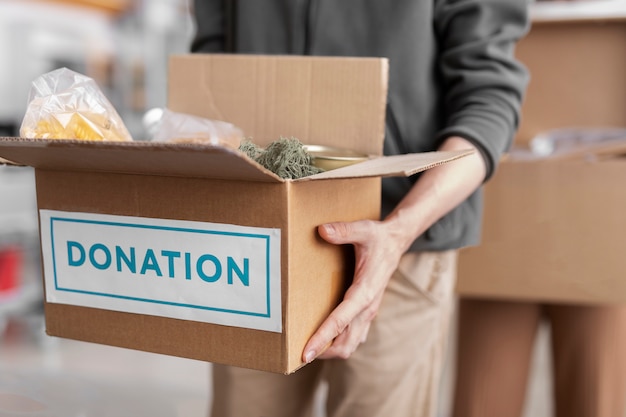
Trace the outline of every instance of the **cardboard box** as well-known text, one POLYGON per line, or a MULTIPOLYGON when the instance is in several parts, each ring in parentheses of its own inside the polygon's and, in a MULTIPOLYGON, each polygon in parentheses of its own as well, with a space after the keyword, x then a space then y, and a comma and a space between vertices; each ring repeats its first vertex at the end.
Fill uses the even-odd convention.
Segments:
POLYGON ((626 281, 623 277, 626 266, 623 248, 626 243, 626 195, 623 184, 626 179, 626 157, 615 157, 595 160, 573 159, 556 161, 552 160, 510 160, 503 162, 498 173, 486 187, 482 245, 461 251, 457 290, 462 296, 487 298, 570 303, 626 303, 626 281))
POLYGON ((532 25, 526 37, 520 41, 516 49, 516 56, 529 68, 531 79, 521 113, 521 123, 516 140, 516 144, 525 144, 538 134, 557 128, 572 127, 603 127, 626 126, 626 27, 626 11, 622 4, 622 10, 599 15, 597 11, 601 5, 593 2, 580 2, 587 4, 557 3, 536 4, 531 7, 532 25), (587 7, 574 14, 578 7, 587 7))
POLYGON ((463 152, 416 154, 381 158, 387 87, 387 61, 383 59, 262 56, 195 55, 174 57, 170 65, 169 109, 232 122, 262 146, 282 136, 295 136, 305 143, 343 146, 375 156, 368 161, 298 180, 282 180, 235 150, 207 145, 134 142, 118 143, 30 140, 10 138, 0 139, 0 157, 35 168, 46 295, 46 328, 49 335, 288 374, 302 366, 301 357, 305 343, 340 300, 351 275, 350 248, 326 243, 317 235, 316 226, 328 222, 379 218, 381 176, 408 175, 463 156, 463 152))
MULTIPOLYGON (((503 161, 495 175, 485 188, 484 226, 481 245, 461 251, 457 289, 460 295, 470 297, 569 303, 626 303, 626 282, 623 278, 626 262, 621 249, 626 243, 626 196, 623 185, 626 175, 626 159, 620 156, 626 153, 625 141, 615 141, 604 145, 579 147, 547 159, 519 157, 513 153, 503 161)), ((531 80, 526 100, 522 109, 522 120, 515 146, 524 149, 536 135, 560 128, 626 127, 626 12, 590 17, 580 13, 572 14, 568 3, 532 9, 534 18, 529 35, 519 43, 517 54, 530 70, 531 80)))

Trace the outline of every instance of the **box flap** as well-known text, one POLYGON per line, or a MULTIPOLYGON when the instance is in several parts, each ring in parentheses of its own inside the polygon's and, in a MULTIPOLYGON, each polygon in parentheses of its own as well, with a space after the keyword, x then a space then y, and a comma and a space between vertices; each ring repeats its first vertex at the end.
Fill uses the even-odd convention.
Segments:
POLYGON ((57 140, 10 138, 0 138, 0 156, 11 161, 41 169, 72 171, 109 172, 131 174, 176 176, 273 182, 282 182, 279 177, 248 158, 240 152, 232 149, 201 144, 182 144, 139 142, 105 142, 70 140, 57 140))
POLYGON ((388 61, 384 58, 373 58, 204 54, 174 56, 170 59, 168 83, 168 107, 174 111, 232 123, 244 131, 244 135, 260 146, 264 146, 281 137, 294 137, 307 144, 338 146, 370 155, 381 155, 384 136, 387 93, 388 61))
POLYGON ((337 169, 328 171, 308 177, 300 179, 300 181, 323 179, 353 178, 374 177, 409 176, 468 155, 472 154, 474 150, 469 150, 426 152, 373 158, 369 160, 337 169))
MULTIPOLYGON (((280 183, 285 181, 238 151, 233 149, 210 145, 198 144, 183 144, 144 142, 103 142, 72 140, 56 140, 13 138, 0 138, 0 156, 16 163, 42 169, 73 171, 107 172, 127 174, 175 176, 270 182, 280 183)), ((407 176, 467 155, 472 151, 456 151, 454 152, 435 152, 374 158, 354 165, 304 178, 295 181, 323 179, 385 176, 407 176)))

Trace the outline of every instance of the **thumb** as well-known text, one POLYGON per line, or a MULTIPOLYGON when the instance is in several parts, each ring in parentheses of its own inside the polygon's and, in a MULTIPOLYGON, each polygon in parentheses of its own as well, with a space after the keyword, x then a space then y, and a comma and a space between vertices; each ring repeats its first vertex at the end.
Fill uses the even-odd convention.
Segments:
POLYGON ((368 233, 368 229, 365 222, 335 222, 321 225, 317 228, 319 233, 323 239, 330 243, 337 244, 354 244, 365 240, 369 237, 368 233))
POLYGON ((334 223, 329 223, 318 226, 318 231, 321 237, 329 243, 340 244, 348 243, 347 238, 349 234, 349 226, 345 223, 339 222, 334 223))

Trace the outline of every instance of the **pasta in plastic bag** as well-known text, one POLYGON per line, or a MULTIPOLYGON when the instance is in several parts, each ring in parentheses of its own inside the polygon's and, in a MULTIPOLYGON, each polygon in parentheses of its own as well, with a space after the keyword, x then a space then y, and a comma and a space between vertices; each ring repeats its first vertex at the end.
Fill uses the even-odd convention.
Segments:
POLYGON ((101 91, 93 79, 65 68, 61 68, 45 74, 33 81, 28 101, 28 106, 20 130, 20 136, 28 138, 59 139, 75 139, 97 141, 132 141, 131 137, 118 113, 101 91))

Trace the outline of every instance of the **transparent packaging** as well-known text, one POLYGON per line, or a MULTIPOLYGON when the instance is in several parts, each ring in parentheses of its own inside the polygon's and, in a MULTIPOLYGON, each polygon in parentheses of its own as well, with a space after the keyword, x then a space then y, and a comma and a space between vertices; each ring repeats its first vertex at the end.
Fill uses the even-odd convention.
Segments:
POLYGON ((540 133, 531 139, 529 146, 532 153, 537 156, 541 157, 545 157, 569 153, 577 151, 592 151, 598 147, 618 143, 624 143, 626 140, 626 129, 619 127, 607 127, 605 128, 570 128, 556 129, 540 133))
POLYGON ((208 119, 193 115, 184 113, 175 112, 166 108, 161 110, 159 118, 152 116, 146 127, 151 136, 151 140, 157 142, 194 143, 205 143, 237 149, 243 138, 243 133, 241 129, 230 123, 222 121, 208 119))
POLYGON ((96 141, 131 141, 132 138, 118 113, 99 88, 93 79, 65 68, 60 68, 37 78, 32 84, 28 100, 28 106, 20 130, 20 136, 28 138, 57 139, 74 139, 96 141))

